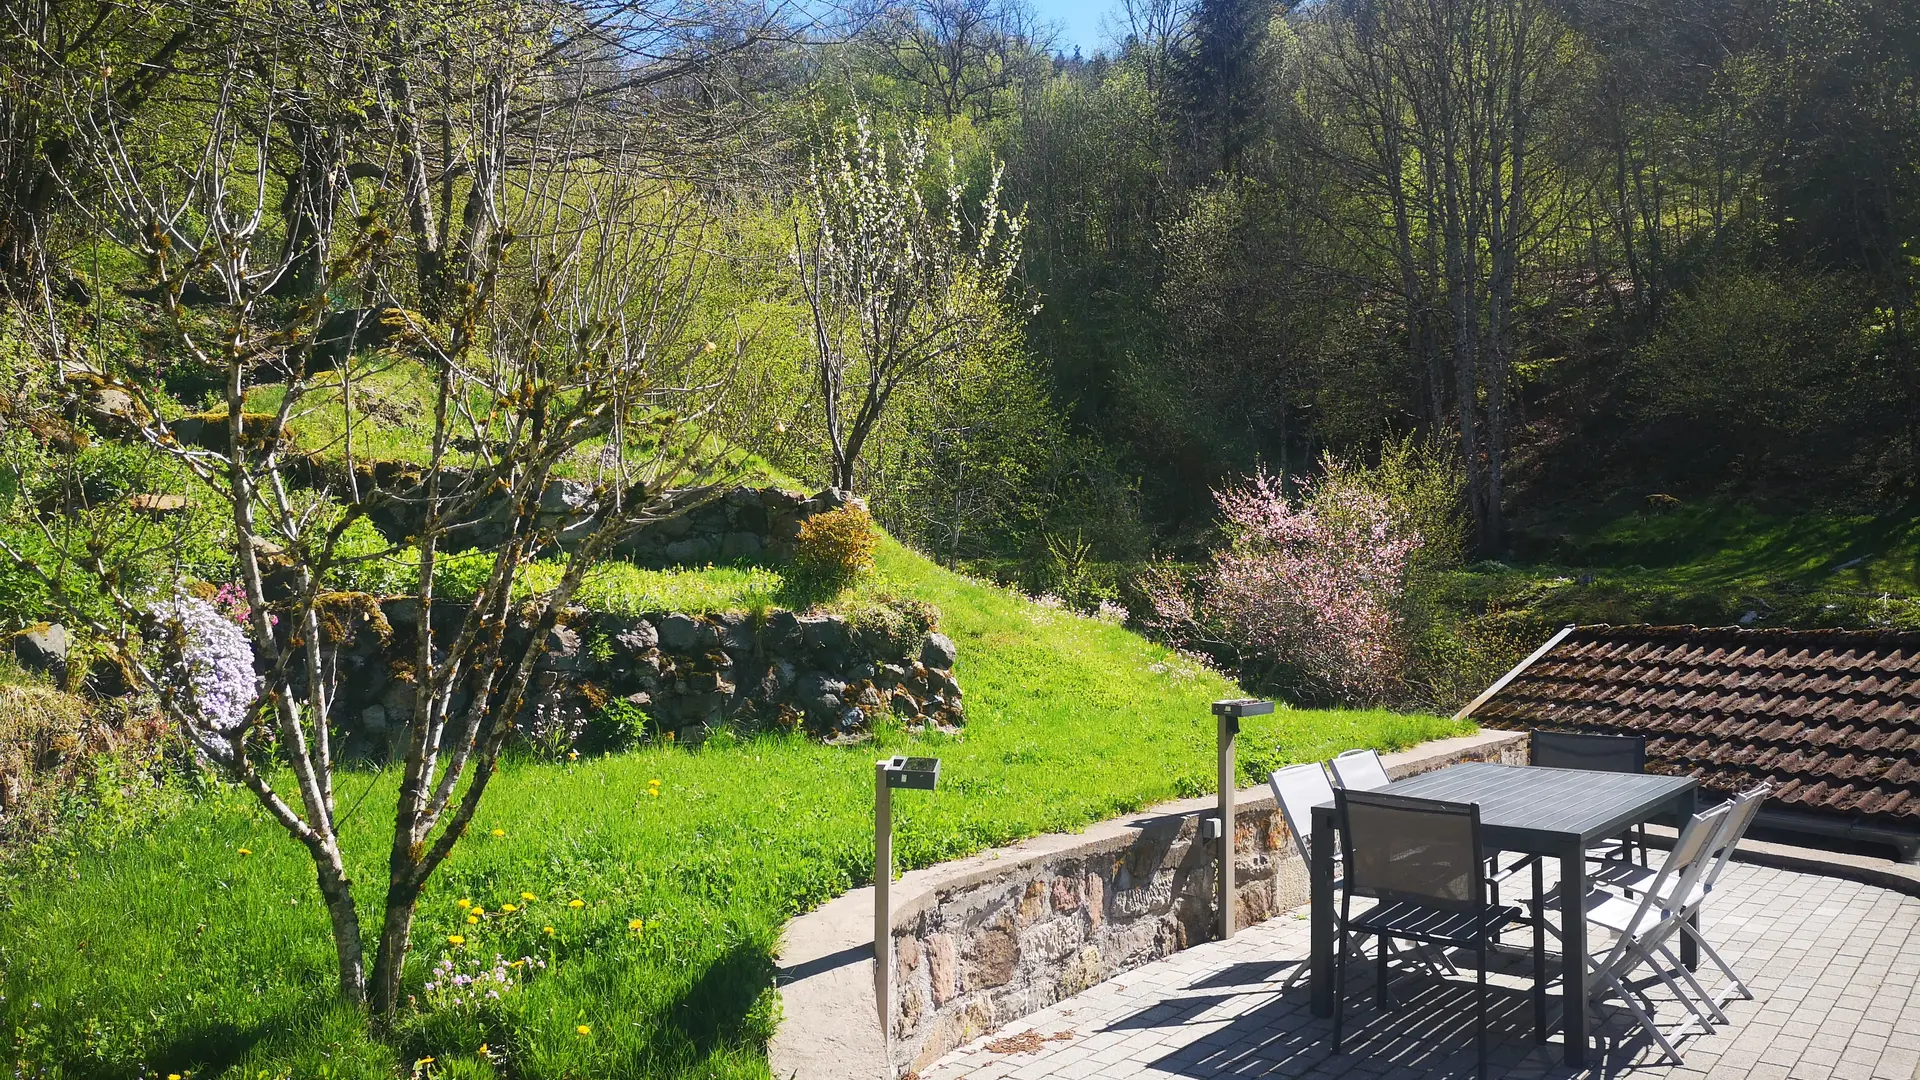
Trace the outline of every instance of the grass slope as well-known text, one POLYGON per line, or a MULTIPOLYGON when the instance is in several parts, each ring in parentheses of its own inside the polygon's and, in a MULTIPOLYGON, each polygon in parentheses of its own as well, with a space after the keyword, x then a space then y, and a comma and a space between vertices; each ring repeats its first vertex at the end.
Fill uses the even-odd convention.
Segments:
POLYGON ((1661 513, 1642 513, 1583 523, 1558 537, 1534 537, 1521 546, 1546 557, 1511 565, 1485 563, 1452 575, 1442 600, 1454 608, 1492 613, 1524 630, 1523 640, 1537 641, 1554 627, 1569 622, 1743 624, 1768 627, 1920 628, 1920 517, 1912 508, 1879 516, 1819 514, 1773 515, 1739 504, 1696 504, 1661 513))
MULTIPOLYGON (((437 879, 422 908, 407 985, 416 995, 439 958, 535 957, 517 988, 479 1008, 410 1012, 389 1043, 370 1040, 359 1017, 332 1004, 332 955, 306 856, 239 791, 224 786, 113 845, 81 842, 56 872, 6 881, 0 896, 0 1035, 20 1077, 392 1077, 401 1075, 551 1077, 768 1077, 763 1045, 776 1022, 770 971, 783 921, 870 878, 871 760, 907 748, 946 759, 944 789, 898 800, 896 850, 905 867, 924 865, 1039 832, 1067 829, 1209 787, 1213 699, 1237 694, 1236 686, 1119 627, 1032 605, 1019 596, 950 574, 890 542, 881 551, 882 586, 936 603, 959 649, 970 720, 963 739, 882 734, 881 745, 834 749, 791 738, 716 739, 697 750, 657 748, 567 764, 515 763, 495 782, 475 829, 437 879), (470 925, 460 899, 486 911, 470 925)), ((1391 749, 1462 730, 1447 720, 1382 713, 1281 711, 1248 724, 1243 780, 1278 762, 1317 758, 1356 744, 1391 749)), ((382 820, 395 793, 390 776, 360 772, 342 781, 340 803, 354 808, 345 836, 365 912, 379 905, 382 820)))

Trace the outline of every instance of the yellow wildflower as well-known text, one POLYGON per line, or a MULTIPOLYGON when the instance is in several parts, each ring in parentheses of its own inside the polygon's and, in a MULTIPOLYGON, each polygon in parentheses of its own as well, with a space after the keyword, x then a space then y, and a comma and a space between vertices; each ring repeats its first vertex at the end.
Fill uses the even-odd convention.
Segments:
POLYGON ((252 852, 249 848, 243 847, 237 848, 237 853, 241 856, 248 856, 252 854, 252 852))
POLYGON ((479 921, 479 917, 476 915, 467 915, 466 922, 470 925, 476 925, 479 921))
POLYGON ((649 779, 649 785, 652 786, 657 787, 661 785, 662 781, 657 778, 649 779))
POLYGON ((523 892, 520 894, 522 900, 530 902, 534 901, 537 899, 536 895, 529 892, 523 892))
POLYGON ((549 925, 543 927, 543 933, 550 936, 555 934, 555 928, 549 925))
POLYGON ((591 1034, 591 1026, 584 1024, 576 1026, 577 1035, 584 1036, 591 1034))
POLYGON ((658 798, 660 795, 660 790, 657 788, 649 788, 648 793, 650 797, 658 798))
POLYGON ((491 831, 491 835, 496 838, 500 838, 506 835, 504 829, 496 828, 491 831))
POLYGON ((488 1056, 489 1052, 488 1044, 482 1043, 478 1049, 477 1054, 480 1056, 484 1057, 488 1056))
POLYGON ((513 903, 504 903, 501 908, 502 913, 511 914, 519 909, 513 903))
POLYGON ((167 1079, 168 1080, 181 1080, 181 1075, 177 1073, 169 1073, 167 1079))
POLYGON ((584 901, 577 898, 569 902, 568 907, 572 909, 578 909, 584 907, 584 901))
POLYGON ((644 929, 644 920, 637 918, 630 920, 628 924, 630 930, 638 931, 644 929))
POLYGON ((474 916, 484 916, 486 913, 484 908, 479 905, 474 905, 470 910, 470 914, 474 916))
POLYGON ((457 906, 464 910, 471 907, 471 899, 463 898, 457 901, 457 906))
POLYGON ((449 944, 456 946, 464 945, 465 941, 464 936, 458 934, 448 935, 447 940, 449 944))

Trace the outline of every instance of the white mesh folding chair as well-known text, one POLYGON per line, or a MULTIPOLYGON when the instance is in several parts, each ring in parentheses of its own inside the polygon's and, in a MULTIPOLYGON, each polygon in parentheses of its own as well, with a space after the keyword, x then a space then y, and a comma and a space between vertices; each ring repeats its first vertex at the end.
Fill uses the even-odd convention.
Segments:
POLYGON ((1327 763, 1339 787, 1349 790, 1377 790, 1388 786, 1390 779, 1377 752, 1370 749, 1356 749, 1343 752, 1327 763))
MULTIPOLYGON (((1711 1020, 1694 998, 1706 1001, 1706 992, 1672 954, 1668 944, 1686 926, 1686 908, 1668 905, 1661 896, 1688 896, 1711 866, 1709 856, 1730 808, 1723 805, 1693 816, 1683 829, 1671 853, 1636 900, 1602 889, 1590 891, 1586 900, 1587 925, 1613 932, 1615 941, 1603 954, 1591 950, 1585 959, 1595 978, 1588 997, 1591 1008, 1609 996, 1616 997, 1676 1066, 1684 1062, 1673 1043, 1697 1022, 1703 1032, 1710 1029, 1711 1020), (1691 1015, 1691 1020, 1668 1032, 1661 1029, 1653 1000, 1632 981, 1633 972, 1643 966, 1651 970, 1691 1015), (1694 992, 1691 996, 1679 984, 1686 981, 1694 992)), ((1723 1021, 1724 1017, 1708 1003, 1709 1009, 1723 1021)))
MULTIPOLYGON (((1705 997, 1704 1002, 1718 1019, 1724 1020, 1723 1007, 1734 999, 1753 1000, 1754 994, 1725 959, 1711 945, 1696 924, 1701 920, 1704 905, 1771 791, 1771 785, 1764 783, 1738 795, 1728 803, 1720 832, 1714 837, 1704 857, 1707 863, 1705 870, 1679 903, 1684 920, 1680 932, 1695 943, 1725 976, 1727 984, 1715 993, 1705 997)), ((1597 883, 1633 891, 1653 890, 1656 871, 1635 865, 1611 863, 1596 875, 1597 883)), ((1671 893, 1661 896, 1662 903, 1673 903, 1671 893)))

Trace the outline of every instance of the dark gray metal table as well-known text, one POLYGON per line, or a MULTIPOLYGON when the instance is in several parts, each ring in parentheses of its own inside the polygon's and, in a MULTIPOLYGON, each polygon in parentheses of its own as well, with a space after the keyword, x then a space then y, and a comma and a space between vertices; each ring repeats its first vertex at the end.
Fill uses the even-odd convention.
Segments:
MULTIPOLYGON (((1684 820, 1694 812, 1696 783, 1693 778, 1467 763, 1395 782, 1386 790, 1407 796, 1479 804, 1483 844, 1488 854, 1500 850, 1560 859, 1563 992, 1562 1026, 1567 1065, 1583 1065, 1588 1041, 1585 899, 1587 888, 1585 851, 1597 842, 1654 819, 1684 820)), ((1310 989, 1314 1014, 1331 1016, 1334 943, 1333 859, 1336 825, 1332 802, 1313 807, 1312 825, 1310 989)), ((1691 948, 1683 960, 1692 965, 1691 948)))

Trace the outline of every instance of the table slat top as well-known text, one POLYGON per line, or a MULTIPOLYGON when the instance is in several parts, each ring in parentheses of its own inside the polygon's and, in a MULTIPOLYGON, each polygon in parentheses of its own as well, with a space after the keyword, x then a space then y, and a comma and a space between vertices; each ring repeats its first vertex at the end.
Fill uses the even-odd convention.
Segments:
POLYGON ((1479 804, 1482 827, 1599 840, 1622 820, 1643 820, 1698 783, 1691 777, 1603 772, 1480 763, 1463 763, 1392 783, 1386 790, 1396 795, 1479 804))

